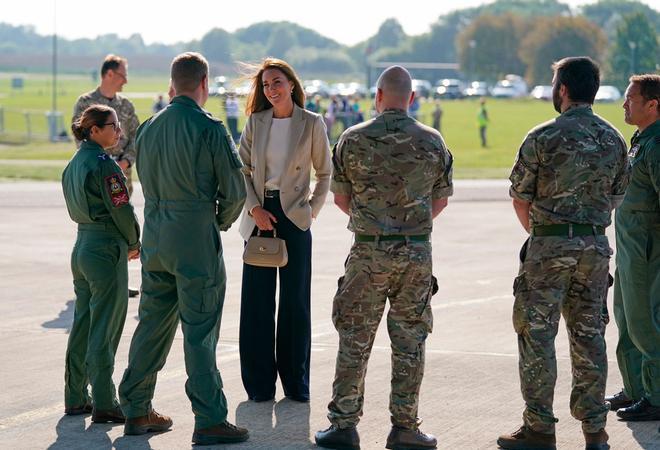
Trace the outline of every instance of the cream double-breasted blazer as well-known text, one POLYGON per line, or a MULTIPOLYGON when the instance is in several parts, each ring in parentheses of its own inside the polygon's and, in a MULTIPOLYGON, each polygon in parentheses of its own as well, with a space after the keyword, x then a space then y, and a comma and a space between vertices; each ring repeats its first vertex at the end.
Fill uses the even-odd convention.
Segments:
MULTIPOLYGON (((280 178, 280 200, 284 213, 301 231, 311 228, 312 216, 317 217, 324 203, 329 189, 332 167, 329 144, 324 121, 320 115, 303 109, 294 104, 294 108, 291 118, 290 139, 284 171, 280 178), (311 168, 315 171, 316 182, 313 193, 310 188, 311 168)), ((273 117, 273 108, 249 115, 240 140, 239 154, 245 166, 243 170, 246 184, 247 196, 239 229, 241 236, 247 241, 255 227, 254 219, 248 213, 254 206, 263 205, 266 170, 266 149, 273 117)))

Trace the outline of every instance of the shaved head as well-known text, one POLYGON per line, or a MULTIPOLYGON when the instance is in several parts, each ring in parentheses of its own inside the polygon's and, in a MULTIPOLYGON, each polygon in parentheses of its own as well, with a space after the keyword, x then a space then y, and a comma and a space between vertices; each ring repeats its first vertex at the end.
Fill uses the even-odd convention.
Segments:
POLYGON ((404 68, 400 66, 391 66, 383 71, 377 82, 377 88, 382 90, 385 95, 390 96, 408 99, 412 91, 411 77, 408 71, 404 68))
POLYGON ((414 97, 412 90, 412 82, 410 74, 404 67, 398 66, 390 66, 381 74, 377 82, 376 109, 379 113, 387 109, 396 109, 407 110, 414 97))

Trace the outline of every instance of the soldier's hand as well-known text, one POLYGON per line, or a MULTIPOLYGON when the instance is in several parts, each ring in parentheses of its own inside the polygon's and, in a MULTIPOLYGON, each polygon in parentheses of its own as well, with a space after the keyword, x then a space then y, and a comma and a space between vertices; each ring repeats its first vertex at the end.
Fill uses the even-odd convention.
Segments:
POLYGON ((264 231, 269 231, 273 229, 273 223, 277 223, 277 219, 269 212, 260 206, 256 206, 252 211, 252 215, 259 230, 264 231))
POLYGON ((126 170, 129 166, 129 162, 126 160, 119 160, 117 163, 124 172, 126 171, 126 170))
POLYGON ((134 260, 139 258, 140 254, 140 250, 139 249, 135 249, 133 250, 129 250, 128 253, 128 259, 129 261, 134 260))

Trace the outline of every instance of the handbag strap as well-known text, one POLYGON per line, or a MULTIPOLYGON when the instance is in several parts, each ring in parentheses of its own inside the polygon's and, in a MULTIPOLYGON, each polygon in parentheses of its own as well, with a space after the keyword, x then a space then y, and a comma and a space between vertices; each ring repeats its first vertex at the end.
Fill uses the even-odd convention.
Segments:
MULTIPOLYGON (((277 236, 277 232, 275 227, 273 225, 273 237, 276 238, 277 236)), ((260 236, 261 235, 261 231, 262 230, 258 229, 257 234, 257 236, 260 236)))

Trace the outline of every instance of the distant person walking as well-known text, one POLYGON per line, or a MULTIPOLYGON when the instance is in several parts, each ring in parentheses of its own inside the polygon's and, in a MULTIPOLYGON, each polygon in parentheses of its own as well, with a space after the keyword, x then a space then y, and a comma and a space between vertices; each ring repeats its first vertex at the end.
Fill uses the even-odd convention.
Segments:
POLYGON ((432 114, 433 124, 433 128, 437 130, 437 131, 441 133, 441 123, 443 112, 439 100, 435 100, 435 106, 432 114))
POLYGON ((227 122, 228 127, 233 140, 237 142, 240 138, 240 134, 238 128, 238 124, 240 113, 240 106, 238 101, 234 93, 229 93, 226 100, 225 105, 226 116, 227 122))
POLYGON ((102 105, 93 105, 84 110, 72 126, 73 135, 82 144, 63 172, 62 185, 68 212, 72 220, 78 224, 78 234, 71 258, 71 265, 75 295, 75 313, 67 347, 65 373, 65 413, 69 415, 92 413, 92 421, 99 423, 124 423, 124 416, 120 408, 112 378, 116 352, 124 326, 128 301, 128 261, 140 257, 140 230, 120 167, 103 150, 115 147, 120 138, 121 130, 117 115, 112 108, 102 105), (87 390, 88 381, 92 388, 91 399, 87 390))
POLYGON ((487 127, 489 123, 489 119, 488 112, 486 108, 486 99, 482 97, 480 100, 480 107, 477 116, 477 122, 479 129, 479 134, 481 142, 481 148, 488 148, 487 141, 487 127))
POLYGON ((155 114, 164 109, 167 105, 162 94, 159 94, 156 101, 154 103, 152 107, 152 112, 155 114))

